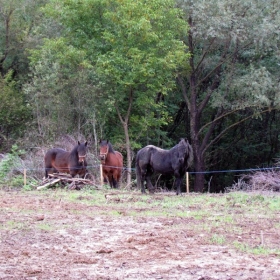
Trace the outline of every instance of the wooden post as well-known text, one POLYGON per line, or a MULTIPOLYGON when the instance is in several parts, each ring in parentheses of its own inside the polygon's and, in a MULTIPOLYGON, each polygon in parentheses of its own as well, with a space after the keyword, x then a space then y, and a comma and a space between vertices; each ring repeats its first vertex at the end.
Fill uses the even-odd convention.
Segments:
POLYGON ((103 177, 103 173, 102 164, 100 164, 100 185, 102 188, 104 179, 103 177))
POLYGON ((24 185, 25 187, 27 182, 26 175, 26 169, 24 169, 24 185))
POLYGON ((186 192, 189 193, 189 174, 190 173, 186 172, 186 192))

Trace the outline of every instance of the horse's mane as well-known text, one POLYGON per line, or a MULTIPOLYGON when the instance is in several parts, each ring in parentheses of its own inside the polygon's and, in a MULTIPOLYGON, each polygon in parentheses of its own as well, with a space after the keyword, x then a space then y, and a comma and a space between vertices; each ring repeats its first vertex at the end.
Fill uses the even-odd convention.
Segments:
POLYGON ((177 145, 178 148, 180 153, 182 153, 186 156, 185 157, 187 156, 187 163, 189 167, 193 160, 193 150, 190 144, 187 139, 181 139, 179 143, 177 145))
POLYGON ((112 142, 110 142, 107 140, 102 140, 100 144, 101 144, 101 146, 109 145, 108 146, 108 153, 115 153, 115 151, 111 143, 112 142))
POLYGON ((77 154, 77 151, 80 145, 85 145, 85 143, 82 144, 81 142, 80 144, 76 144, 73 149, 68 153, 70 153, 69 156, 70 158, 75 159, 77 154))
POLYGON ((115 149, 114 151, 112 144, 109 142, 108 141, 108 145, 109 149, 108 152, 111 153, 115 153, 115 149))
POLYGON ((178 149, 179 153, 181 154, 181 153, 186 155, 187 153, 191 158, 192 161, 193 153, 192 148, 187 139, 182 138, 179 143, 173 148, 178 149))
POLYGON ((76 153, 79 145, 77 143, 71 151, 71 153, 76 153))
POLYGON ((75 160, 77 155, 77 150, 79 145, 77 144, 76 144, 73 149, 69 152, 69 158, 75 160))

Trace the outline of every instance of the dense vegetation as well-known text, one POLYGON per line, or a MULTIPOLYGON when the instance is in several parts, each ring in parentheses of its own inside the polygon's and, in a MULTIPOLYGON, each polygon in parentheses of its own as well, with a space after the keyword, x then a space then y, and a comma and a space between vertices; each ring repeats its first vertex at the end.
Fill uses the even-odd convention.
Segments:
MULTIPOLYGON (((108 138, 125 156, 125 165, 130 169, 133 165, 135 153, 141 147, 151 143, 167 149, 175 145, 181 137, 188 137, 194 149, 194 160, 193 171, 197 172, 194 177, 193 185, 195 191, 203 191, 209 185, 212 191, 219 191, 233 182, 233 173, 203 174, 204 170, 234 170, 272 165, 275 158, 279 157, 279 133, 280 69, 279 50, 280 2, 273 0, 234 1, 224 0, 195 1, 187 0, 141 0, 137 1, 123 0, 0 0, 0 153, 9 153, 14 143, 29 153, 35 147, 49 146, 65 134, 78 138, 84 138, 91 142, 92 152, 96 153, 99 139, 108 138)), ((126 180, 131 181, 129 172, 126 180)))

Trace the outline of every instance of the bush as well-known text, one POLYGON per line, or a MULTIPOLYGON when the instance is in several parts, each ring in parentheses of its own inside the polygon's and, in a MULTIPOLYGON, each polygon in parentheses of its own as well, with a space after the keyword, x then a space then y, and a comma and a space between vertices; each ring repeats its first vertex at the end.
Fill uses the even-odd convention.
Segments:
POLYGON ((24 178, 23 174, 25 169, 24 162, 21 158, 20 156, 24 155, 26 153, 22 150, 19 150, 17 145, 13 145, 10 153, 9 153, 5 155, 4 156, 0 162, 0 185, 3 186, 22 187, 24 184, 24 178))
POLYGON ((241 179, 239 179, 237 183, 233 184, 230 188, 227 188, 227 191, 241 191, 239 190, 248 191, 280 191, 280 172, 275 170, 270 170, 272 171, 258 171, 252 174, 248 175, 242 175, 241 179))

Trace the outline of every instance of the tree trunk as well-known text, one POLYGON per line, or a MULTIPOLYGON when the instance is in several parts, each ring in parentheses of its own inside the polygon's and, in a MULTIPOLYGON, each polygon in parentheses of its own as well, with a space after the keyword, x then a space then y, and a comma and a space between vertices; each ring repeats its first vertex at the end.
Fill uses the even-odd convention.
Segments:
POLYGON ((125 143, 127 155, 127 185, 130 185, 131 183, 131 161, 132 163, 131 151, 130 140, 128 127, 131 111, 133 100, 133 91, 134 90, 130 89, 129 96, 129 103, 127 111, 125 116, 124 118, 121 114, 118 106, 116 102, 115 107, 120 120, 123 126, 124 131, 125 135, 125 143))
POLYGON ((193 148, 194 158, 194 165, 195 171, 198 173, 195 173, 194 190, 196 192, 202 192, 204 187, 204 167, 205 169, 204 162, 204 155, 200 141, 199 137, 199 133, 200 115, 198 111, 196 100, 197 96, 195 88, 195 76, 192 74, 190 78, 190 90, 191 94, 189 110, 190 112, 190 121, 191 139, 191 143, 193 148))
MULTIPOLYGON (((194 189, 195 192, 202 192, 204 187, 204 155, 201 143, 200 142, 199 135, 200 121, 202 110, 199 106, 197 102, 198 93, 197 92, 197 82, 196 71, 194 61, 194 50, 192 33, 190 29, 188 38, 189 48, 190 53, 192 54, 190 58, 190 63, 191 71, 189 79, 189 97, 188 97, 186 88, 184 88, 183 93, 186 102, 190 113, 190 121, 191 143, 193 148, 194 158, 194 168, 197 173, 195 174, 194 189)), ((192 19, 190 16, 189 21, 190 27, 192 27, 192 19)))
POLYGON ((197 151, 195 152, 194 153, 194 165, 195 171, 198 173, 195 173, 194 187, 194 191, 197 192, 203 192, 204 188, 204 186, 205 176, 203 172, 205 171, 204 160, 204 158, 202 154, 198 151, 197 151))
POLYGON ((130 141, 128 129, 128 125, 127 124, 123 124, 125 135, 126 150, 127 154, 127 185, 129 186, 131 183, 131 156, 130 141))

